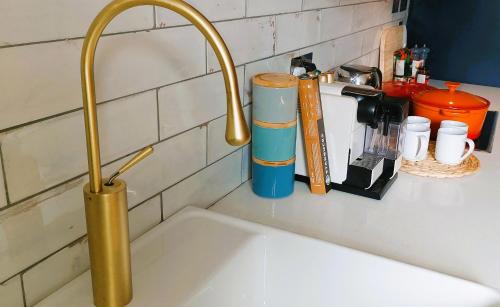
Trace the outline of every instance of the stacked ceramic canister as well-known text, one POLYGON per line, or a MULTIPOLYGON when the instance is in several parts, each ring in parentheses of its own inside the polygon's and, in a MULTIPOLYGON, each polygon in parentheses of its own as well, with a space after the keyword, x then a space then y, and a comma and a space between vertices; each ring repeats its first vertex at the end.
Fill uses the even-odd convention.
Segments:
POLYGON ((295 161, 295 151, 297 127, 297 112, 298 78, 292 75, 280 73, 266 73, 253 76, 253 92, 252 159, 253 192, 262 197, 275 198, 285 197, 293 193, 294 187, 295 161))

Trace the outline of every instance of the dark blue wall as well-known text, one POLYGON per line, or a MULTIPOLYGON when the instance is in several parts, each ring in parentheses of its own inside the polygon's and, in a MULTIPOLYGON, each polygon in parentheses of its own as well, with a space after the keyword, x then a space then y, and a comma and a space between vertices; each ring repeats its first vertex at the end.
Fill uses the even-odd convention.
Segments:
POLYGON ((500 87, 500 0, 411 0, 407 26, 408 32, 408 46, 412 47, 416 43, 421 44, 425 43, 431 48, 430 67, 431 78, 500 87))

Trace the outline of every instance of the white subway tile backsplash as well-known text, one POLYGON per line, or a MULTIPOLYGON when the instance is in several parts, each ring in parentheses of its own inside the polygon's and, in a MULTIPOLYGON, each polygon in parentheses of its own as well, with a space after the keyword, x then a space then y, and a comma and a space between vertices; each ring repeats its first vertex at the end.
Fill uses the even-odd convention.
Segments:
MULTIPOLYGON (((135 93, 203 74, 205 70, 205 40, 195 27, 185 27, 116 35, 102 38, 96 53, 95 75, 97 99, 102 101, 135 93), (190 48, 184 48, 183 41, 190 41, 190 48)), ((0 49, 0 90, 3 102, 0 108, 0 129, 9 127, 80 107, 82 107, 79 63, 81 47, 81 40, 76 40, 0 49)))
POLYGON ((246 105, 251 102, 252 88, 252 79, 256 74, 268 72, 277 72, 290 73, 291 59, 298 56, 298 52, 293 52, 282 55, 276 56, 255 62, 251 63, 245 65, 245 73, 244 96, 244 104, 246 105))
POLYGON ((163 201, 163 214, 165 218, 170 216, 179 210, 186 206, 196 206, 202 208, 206 208, 225 195, 240 185, 241 181, 241 171, 242 151, 238 150, 210 166, 165 191, 162 195, 163 201), (222 172, 225 175, 221 176, 222 172))
POLYGON ((23 274, 23 280, 27 306, 32 306, 36 304, 52 293, 84 272, 89 268, 90 263, 88 251, 88 243, 87 236, 65 248, 31 268, 23 274))
POLYGON ((343 7, 338 7, 327 9, 321 11, 321 41, 325 41, 329 40, 351 33, 353 23, 354 13, 354 6, 341 6, 343 7))
POLYGON ((1 208, 7 205, 7 202, 5 190, 5 186, 3 174, 2 169, 2 162, 0 158, 0 208, 1 208))
POLYGON ((319 70, 324 71, 334 68, 336 63, 335 60, 335 49, 336 45, 334 41, 329 41, 307 48, 300 50, 301 55, 306 54, 312 52, 313 54, 313 61, 316 65, 319 70))
MULTIPOLYGON (((208 125, 208 136, 207 163, 210 164, 214 162, 237 149, 237 147, 230 145, 226 142, 225 137, 226 124, 227 116, 222 117, 210 122, 208 125)), ((246 106, 244 109, 244 113, 247 123, 251 128, 251 106, 246 106)))
MULTIPOLYGON (((10 199, 15 202, 83 173, 87 170, 87 162, 85 136, 82 111, 78 111, 56 118, 20 128, 5 135, 2 142, 2 149, 10 199)), ((156 107, 156 95, 154 90, 103 104, 98 106, 98 114, 100 126, 102 161, 105 163, 152 143, 157 140, 156 107)))
POLYGON ((362 32, 363 38, 362 49, 362 53, 365 54, 371 51, 379 48, 382 31, 382 27, 378 26, 380 27, 377 27, 371 28, 362 32))
POLYGON ((363 36, 361 32, 346 36, 335 40, 335 57, 334 55, 335 64, 334 66, 336 67, 349 62, 361 56, 362 55, 361 51, 363 40, 363 36))
MULTIPOLYGON (((22 1, 14 0, 1 0, 0 5, 0 46, 5 45, 80 37, 84 36, 97 13, 109 2, 100 0, 74 0, 70 1, 60 0, 26 0, 22 1)), ((131 9, 116 17, 106 29, 105 33, 130 31, 153 28, 153 6, 143 6, 131 9)))
POLYGON ((288 51, 290 51, 318 43, 320 40, 320 11, 310 11, 276 16, 276 53, 279 54, 288 51))
MULTIPOLYGON (((373 2, 373 0, 340 0, 340 5, 349 5, 362 3, 367 2, 373 2)), ((384 2, 386 0, 383 0, 384 2)), ((382 1, 380 0, 377 1, 382 1)))
MULTIPOLYGON (((245 16, 245 0, 216 0, 212 1, 202 0, 186 0, 186 2, 193 6, 209 19, 211 21, 217 21, 231 19, 241 18, 245 16)), ((174 12, 157 6, 156 11, 156 23, 157 27, 168 27, 187 24, 190 23, 185 18, 174 12)))
POLYGON ((84 208, 82 193, 83 183, 88 180, 82 177, 50 191, 37 196, 27 201, 2 211, 0 215, 0 281, 8 278, 84 235, 86 231, 84 208))
POLYGON ((19 275, 14 277, 2 284, 0 284, 0 306, 11 307, 24 307, 21 279, 19 275))
MULTIPOLYGON (((215 26, 223 38, 231 53, 235 65, 239 65, 273 55, 274 41, 274 32, 275 26, 274 17, 262 17, 260 18, 253 18, 215 23, 215 26)), ((210 45, 207 44, 207 63, 208 72, 218 71, 220 68, 218 61, 210 45)))
POLYGON ((247 16, 254 16, 275 14, 284 13, 295 12, 301 10, 302 0, 247 0, 247 16))
MULTIPOLYGON (((209 75, 161 88, 158 93, 159 105, 160 137, 163 139, 202 124, 226 114, 226 94, 223 76, 221 72, 209 75)), ((243 93, 244 71, 243 67, 238 67, 237 70, 241 98, 243 93)))
POLYGON ((82 40, 71 40, 59 42, 31 45, 0 49, 0 92, 2 96, 0 106, 0 129, 6 128, 80 107, 82 106, 81 96, 80 73, 79 61, 82 44, 82 40))
POLYGON ((136 239, 143 234, 157 225, 161 222, 161 200, 159 195, 133 208, 129 212, 129 218, 130 240, 132 241, 136 239))
MULTIPOLYGON (((133 207, 192 174, 206 166, 206 127, 198 127, 191 130, 164 141, 154 146, 154 153, 139 164, 128 171, 121 176, 127 183, 127 194, 129 205, 129 209, 133 207)), ((117 168, 130 159, 130 157, 126 157, 105 167, 102 174, 109 175, 114 172, 117 168)))
POLYGON ((372 27, 381 24, 388 22, 392 20, 392 1, 381 1, 377 2, 373 2, 356 5, 354 7, 354 18, 352 31, 354 32, 372 27))
POLYGON ((162 29, 152 31, 110 36, 102 39, 96 53, 96 89, 98 101, 103 101, 176 82, 204 74, 206 69, 205 52, 205 40, 201 33, 193 26, 162 29), (189 42, 189 48, 186 48, 185 42, 189 42))
POLYGON ((340 4, 340 0, 303 0, 303 9, 305 10, 323 8, 338 6, 340 4))

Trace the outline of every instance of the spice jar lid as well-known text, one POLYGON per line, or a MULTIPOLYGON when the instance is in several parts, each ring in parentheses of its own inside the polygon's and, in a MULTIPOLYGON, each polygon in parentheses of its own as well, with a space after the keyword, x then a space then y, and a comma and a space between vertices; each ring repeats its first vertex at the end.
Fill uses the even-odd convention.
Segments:
POLYGON ((265 87, 278 88, 283 88, 298 87, 298 78, 290 74, 282 73, 264 73, 262 74, 258 74, 253 77, 253 84, 265 87))
POLYGON ((444 82, 448 89, 438 89, 421 92, 413 96, 414 102, 420 103, 428 106, 447 109, 477 110, 488 108, 490 104, 489 101, 481 97, 462 91, 456 90, 462 83, 454 82, 444 82))

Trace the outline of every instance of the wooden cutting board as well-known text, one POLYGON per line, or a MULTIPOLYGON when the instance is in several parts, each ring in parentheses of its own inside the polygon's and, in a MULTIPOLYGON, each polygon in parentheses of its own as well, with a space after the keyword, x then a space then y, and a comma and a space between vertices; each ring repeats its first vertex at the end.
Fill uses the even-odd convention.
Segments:
POLYGON ((404 25, 400 26, 395 26, 387 28, 382 31, 381 39, 380 52, 380 60, 379 67, 382 73, 383 79, 384 82, 393 80, 393 55, 396 50, 403 48, 406 39, 405 35, 406 29, 404 25))

